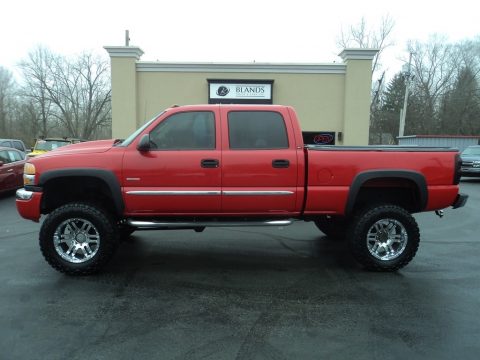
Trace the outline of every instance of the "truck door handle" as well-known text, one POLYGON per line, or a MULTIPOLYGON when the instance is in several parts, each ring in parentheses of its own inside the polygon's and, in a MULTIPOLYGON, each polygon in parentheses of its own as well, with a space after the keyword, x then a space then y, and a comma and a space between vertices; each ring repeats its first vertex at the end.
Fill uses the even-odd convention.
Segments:
POLYGON ((204 168, 218 168, 219 166, 219 160, 215 159, 202 159, 201 162, 201 167, 204 168))
POLYGON ((279 159, 272 161, 272 167, 275 168, 288 168, 290 164, 289 160, 279 159))

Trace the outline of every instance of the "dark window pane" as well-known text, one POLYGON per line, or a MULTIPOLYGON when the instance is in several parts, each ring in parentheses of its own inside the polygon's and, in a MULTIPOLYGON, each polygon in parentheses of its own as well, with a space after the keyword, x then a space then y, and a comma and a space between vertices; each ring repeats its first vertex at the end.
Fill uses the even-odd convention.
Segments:
POLYGON ((5 163, 9 163, 10 161, 7 151, 0 151, 0 161, 1 161, 5 163))
POLYGON ((288 148, 288 139, 285 125, 283 117, 278 112, 264 111, 236 111, 228 113, 229 140, 231 149, 281 149, 288 148))
POLYGON ((13 144, 14 148, 19 149, 17 150, 23 151, 25 150, 21 142, 17 141, 14 141, 13 144))
POLYGON ((19 152, 15 151, 8 151, 11 162, 19 161, 23 160, 22 157, 19 152))
POLYGON ((185 150, 208 149, 215 149, 215 129, 214 114, 211 112, 187 112, 183 113, 178 113, 171 116, 160 123, 150 134, 151 144, 153 149, 166 150, 185 150))

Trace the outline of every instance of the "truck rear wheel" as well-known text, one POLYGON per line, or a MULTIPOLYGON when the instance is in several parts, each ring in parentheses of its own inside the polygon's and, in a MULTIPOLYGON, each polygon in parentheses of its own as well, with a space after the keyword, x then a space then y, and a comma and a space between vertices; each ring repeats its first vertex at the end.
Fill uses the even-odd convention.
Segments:
POLYGON ((81 203, 71 203, 60 207, 49 214, 43 223, 40 232, 39 241, 41 250, 47 262, 58 271, 71 275, 86 275, 98 272, 108 261, 111 257, 118 241, 118 234, 115 222, 111 216, 100 208, 91 204, 81 203))
POLYGON ((348 230, 348 239, 351 251, 355 259, 367 269, 377 271, 395 271, 407 265, 413 258, 417 252, 420 240, 419 228, 413 216, 404 209, 394 205, 380 205, 375 207, 366 209, 357 214, 354 218, 348 230))

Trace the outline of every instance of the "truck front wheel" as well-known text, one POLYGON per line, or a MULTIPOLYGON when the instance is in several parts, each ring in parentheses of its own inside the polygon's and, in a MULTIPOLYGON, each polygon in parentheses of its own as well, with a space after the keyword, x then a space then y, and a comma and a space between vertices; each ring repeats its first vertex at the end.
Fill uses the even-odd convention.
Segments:
POLYGON ((41 250, 47 262, 58 271, 71 275, 86 275, 98 272, 107 262, 113 253, 117 244, 118 234, 115 222, 111 216, 100 208, 91 204, 81 203, 71 203, 62 206, 50 213, 43 223, 40 232, 39 241, 41 250))
POLYGON ((357 214, 350 225, 347 236, 352 254, 356 260, 366 268, 370 270, 379 271, 395 271, 407 265, 413 258, 417 252, 420 240, 419 228, 413 216, 404 209, 394 205, 380 205, 375 207, 366 209, 357 214))

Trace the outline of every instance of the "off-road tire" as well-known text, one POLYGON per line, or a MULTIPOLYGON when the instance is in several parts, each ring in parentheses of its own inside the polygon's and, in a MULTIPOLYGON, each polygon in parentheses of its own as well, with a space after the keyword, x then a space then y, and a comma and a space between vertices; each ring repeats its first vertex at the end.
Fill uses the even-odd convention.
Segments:
MULTIPOLYGON (((401 207, 393 205, 379 205, 377 206, 364 209, 354 216, 347 232, 347 237, 352 255, 356 260, 368 270, 377 271, 396 271, 407 265, 414 257, 418 249, 420 240, 420 235, 417 222, 411 214, 401 207), (395 258, 383 260, 377 258, 370 252, 367 237, 370 230, 370 245, 375 234, 374 224, 378 224, 379 221, 388 221, 390 220, 396 221, 397 226, 405 231, 407 236, 406 244, 403 250, 398 252, 395 258)), ((398 238, 402 238, 399 234, 398 238)))
POLYGON ((39 240, 40 248, 43 255, 47 262, 55 269, 63 273, 70 275, 89 275, 99 272, 104 265, 109 261, 115 250, 118 242, 118 232, 115 220, 110 214, 97 205, 86 203, 69 203, 58 208, 50 213, 43 223, 40 231, 39 240), (66 260, 60 256, 55 247, 54 235, 56 230, 65 222, 71 219, 77 219, 92 224, 99 236, 98 248, 93 257, 81 263, 76 263, 66 260))

